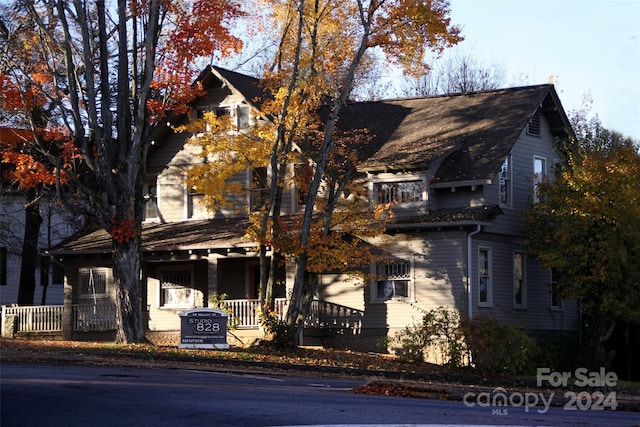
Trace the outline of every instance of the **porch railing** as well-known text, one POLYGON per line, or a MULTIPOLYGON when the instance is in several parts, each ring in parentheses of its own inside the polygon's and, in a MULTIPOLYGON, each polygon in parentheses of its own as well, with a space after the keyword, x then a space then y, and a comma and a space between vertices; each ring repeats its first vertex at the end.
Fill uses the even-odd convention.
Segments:
MULTIPOLYGON (((355 333, 361 329, 363 312, 353 308, 333 303, 318 300, 312 302, 309 313, 305 321, 305 327, 334 328, 346 328, 353 329, 355 333)), ((224 300, 222 303, 232 311, 230 323, 241 329, 256 328, 259 326, 259 321, 258 310, 259 304, 257 299, 241 299, 237 300, 224 300)), ((288 306, 288 300, 284 298, 279 298, 275 300, 275 310, 281 320, 285 318, 288 306)))
POLYGON ((2 334, 4 336, 13 332, 56 332, 62 330, 63 305, 52 305, 48 306, 2 306, 2 334), (7 328, 12 328, 11 332, 7 331, 7 328))
POLYGON ((314 300, 311 305, 310 312, 305 322, 305 326, 310 327, 317 327, 327 329, 351 329, 355 333, 359 333, 362 326, 363 311, 351 307, 324 301, 314 300))
MULTIPOLYGON (((222 301, 223 308, 228 308, 231 312, 230 324, 241 329, 259 328, 259 300, 255 299, 236 299, 234 300, 226 300, 222 301)), ((287 303, 287 299, 283 298, 275 298, 275 310, 281 319, 286 315, 287 303)))
POLYGON ((73 306, 74 322, 74 331, 103 331, 116 329, 116 306, 112 303, 108 303, 106 304, 97 304, 75 305, 73 306))
MULTIPOLYGON (((9 333, 7 328, 16 333, 27 332, 57 332, 62 331, 63 313, 64 309, 62 305, 52 305, 50 306, 22 306, 18 307, 2 306, 2 332, 3 336, 9 333)), ((362 311, 337 304, 321 301, 313 301, 308 315, 305 321, 305 327, 352 329, 356 332, 360 330, 362 321, 362 311)), ((112 303, 73 305, 73 327, 75 331, 104 331, 116 329, 116 306, 112 303)), ((259 328, 258 300, 250 299, 241 300, 224 300, 223 304, 232 312, 230 322, 236 327, 242 329, 259 328)), ((278 314, 280 319, 285 319, 289 301, 285 298, 277 298, 275 302, 275 310, 278 314)))

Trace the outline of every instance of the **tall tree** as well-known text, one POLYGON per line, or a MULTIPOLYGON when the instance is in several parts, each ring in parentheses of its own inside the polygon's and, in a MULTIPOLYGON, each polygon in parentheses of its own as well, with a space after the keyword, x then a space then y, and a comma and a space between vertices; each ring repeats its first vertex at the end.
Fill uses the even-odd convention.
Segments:
POLYGON ((543 266, 559 272, 558 284, 561 295, 580 299, 583 312, 590 318, 615 319, 637 322, 640 318, 640 229, 636 226, 640 220, 640 150, 638 142, 603 127, 597 117, 588 118, 588 109, 572 112, 572 122, 577 138, 562 145, 561 150, 567 156, 553 180, 539 184, 539 202, 528 211, 524 230, 530 237, 530 251, 540 259, 543 266))
POLYGON ((452 54, 435 62, 433 66, 426 73, 406 81, 403 91, 406 96, 423 96, 483 91, 497 89, 505 85, 505 69, 499 65, 485 65, 469 53, 456 49, 452 54))
POLYGON ((78 157, 73 163, 63 165, 58 152, 41 149, 37 137, 29 142, 39 150, 58 171, 65 166, 68 190, 58 192, 58 198, 70 209, 81 212, 112 235, 113 274, 117 290, 117 342, 139 342, 144 340, 144 330, 141 321, 141 226, 144 204, 143 190, 146 158, 156 124, 164 118, 167 111, 184 112, 190 100, 198 94, 198 88, 191 85, 196 72, 194 68, 198 58, 225 55, 240 48, 241 42, 228 31, 229 23, 241 13, 235 2, 196 0, 192 2, 153 0, 107 2, 103 0, 87 1, 17 1, 3 6, 2 27, 16 29, 3 33, 2 63, 12 84, 20 90, 36 86, 50 113, 47 126, 64 128, 78 157), (47 76, 46 84, 34 85, 35 76, 47 76))
MULTIPOLYGON (((296 244, 300 249, 295 259, 296 271, 287 319, 290 325, 301 328, 315 287, 307 284, 306 277, 310 270, 310 255, 308 251, 315 234, 315 215, 322 212, 325 224, 330 224, 335 204, 329 203, 321 207, 317 202, 323 186, 328 182, 326 174, 337 139, 337 125, 343 106, 347 104, 354 87, 367 67, 375 66, 375 56, 384 57, 387 61, 399 65, 407 74, 418 75, 426 70, 425 55, 430 49, 438 53, 461 40, 458 28, 450 24, 448 2, 444 0, 418 2, 407 0, 348 0, 301 0, 286 2, 266 0, 267 9, 278 35, 277 50, 266 75, 266 87, 274 94, 273 101, 265 106, 268 114, 275 119, 276 132, 272 144, 271 168, 276 178, 272 181, 270 214, 275 225, 284 177, 286 154, 291 152, 293 146, 300 147, 304 158, 310 159, 309 185, 296 244), (326 116, 321 121, 318 113, 323 103, 326 116)), ((326 235, 328 228, 320 227, 320 236, 326 235)))

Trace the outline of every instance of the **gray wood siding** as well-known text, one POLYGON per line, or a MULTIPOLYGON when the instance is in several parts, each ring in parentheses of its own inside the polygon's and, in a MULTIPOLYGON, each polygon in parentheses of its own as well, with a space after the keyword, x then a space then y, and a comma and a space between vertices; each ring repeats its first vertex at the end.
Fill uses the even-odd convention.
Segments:
MULTIPOLYGON (((6 282, 0 288, 0 304, 5 305, 16 303, 18 298, 24 232, 25 210, 24 206, 25 200, 23 196, 8 193, 0 196, 0 246, 6 249, 6 282)), ((42 250, 57 244, 79 230, 83 225, 83 221, 42 197, 39 203, 40 214, 43 220, 39 230, 38 247, 42 250)), ((33 303, 37 305, 41 303, 45 295, 45 304, 63 304, 63 284, 54 284, 45 287, 41 279, 41 269, 38 261, 34 272, 35 284, 33 303)), ((52 281, 48 277, 47 286, 52 281)))
POLYGON ((405 299, 382 301, 376 300, 374 293, 375 284, 374 279, 365 289, 365 304, 366 310, 364 327, 377 329, 384 328, 396 329, 420 322, 425 312, 443 306, 457 309, 461 313, 466 312, 466 278, 465 267, 466 251, 465 247, 466 231, 446 231, 395 235, 389 246, 385 246, 385 250, 397 258, 405 260, 412 260, 412 279, 410 295, 405 299))
POLYGON ((454 208, 477 207, 486 205, 485 194, 482 190, 482 186, 478 186, 475 190, 470 187, 462 187, 456 188, 454 192, 449 188, 444 188, 432 189, 429 201, 429 208, 433 210, 454 208))
POLYGON ((524 247, 519 248, 509 243, 497 241, 483 233, 482 239, 474 239, 472 256, 473 272, 472 288, 474 316, 480 314, 494 317, 500 321, 512 323, 522 327, 534 330, 566 330, 577 329, 579 317, 576 301, 565 301, 564 310, 551 309, 549 287, 549 272, 541 268, 535 259, 526 256, 526 308, 514 307, 513 278, 513 255, 516 250, 523 251, 524 247), (479 246, 490 248, 492 256, 492 267, 491 276, 493 292, 493 305, 489 307, 482 307, 478 305, 478 250, 479 246))
MULTIPOLYGON (((554 147, 554 136, 550 133, 548 123, 542 114, 540 120, 540 136, 528 135, 525 129, 513 147, 511 159, 512 175, 511 179, 512 203, 510 207, 500 206, 505 214, 498 217, 486 230, 493 232, 517 236, 521 234, 520 229, 522 223, 521 218, 523 211, 529 207, 532 202, 533 190, 533 164, 535 155, 547 158, 547 169, 549 176, 552 176, 552 168, 559 156, 554 147)), ((499 205, 499 184, 497 174, 491 184, 484 186, 484 194, 487 205, 499 205)))

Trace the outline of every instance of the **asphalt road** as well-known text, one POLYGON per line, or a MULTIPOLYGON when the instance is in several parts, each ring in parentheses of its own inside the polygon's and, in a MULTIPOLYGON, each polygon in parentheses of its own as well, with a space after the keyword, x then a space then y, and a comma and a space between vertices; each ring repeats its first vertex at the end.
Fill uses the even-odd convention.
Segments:
POLYGON ((411 398, 351 394, 350 389, 363 384, 365 380, 243 374, 182 369, 57 365, 4 362, 0 365, 0 401, 1 409, 0 426, 5 427, 33 426, 255 426, 330 425, 525 425, 640 426, 640 413, 615 411, 574 410, 570 411, 552 407, 543 413, 544 407, 509 406, 496 409, 468 403, 411 398))

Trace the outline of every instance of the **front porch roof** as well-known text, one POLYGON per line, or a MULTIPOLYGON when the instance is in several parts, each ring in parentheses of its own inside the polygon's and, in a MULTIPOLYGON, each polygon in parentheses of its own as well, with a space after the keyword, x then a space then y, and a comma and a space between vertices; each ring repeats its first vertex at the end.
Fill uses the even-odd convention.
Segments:
MULTIPOLYGON (((176 251, 234 249, 246 249, 256 247, 256 243, 246 235, 250 224, 246 218, 231 218, 233 219, 193 220, 169 223, 142 223, 142 252, 176 251)), ((112 238, 104 229, 87 230, 72 237, 52 248, 47 252, 52 255, 78 255, 111 253, 112 249, 112 238)))

